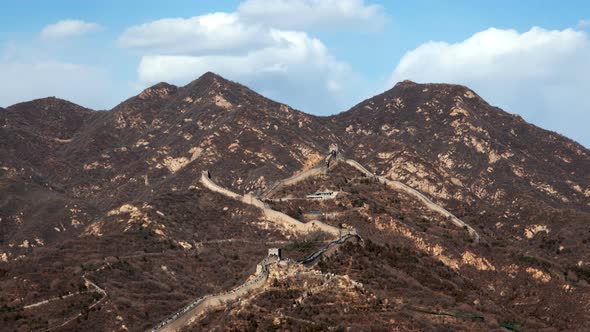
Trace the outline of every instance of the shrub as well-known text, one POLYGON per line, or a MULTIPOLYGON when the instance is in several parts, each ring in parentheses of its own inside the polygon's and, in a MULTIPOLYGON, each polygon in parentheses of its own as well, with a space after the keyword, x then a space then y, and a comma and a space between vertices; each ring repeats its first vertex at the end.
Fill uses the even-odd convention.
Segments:
POLYGON ((551 263, 535 257, 526 255, 520 255, 519 258, 521 261, 532 265, 541 268, 546 271, 551 267, 551 263))
POLYGON ((588 267, 574 266, 572 270, 578 275, 578 277, 587 281, 590 281, 590 267, 588 267))

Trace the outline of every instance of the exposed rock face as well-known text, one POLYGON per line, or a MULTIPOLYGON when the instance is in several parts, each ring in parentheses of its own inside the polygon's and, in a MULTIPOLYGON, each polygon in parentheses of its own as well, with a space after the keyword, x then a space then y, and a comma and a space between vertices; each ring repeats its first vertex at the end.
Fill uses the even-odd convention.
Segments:
MULTIPOLYGON (((491 285, 478 284, 477 273, 502 274, 503 293, 513 279, 533 281, 571 293, 572 286, 588 300, 583 285, 589 277, 589 247, 581 244, 590 241, 587 224, 590 219, 590 151, 572 140, 526 123, 523 119, 491 106, 467 87, 444 84, 418 84, 406 81, 337 115, 326 117, 311 116, 266 98, 241 85, 209 72, 182 88, 161 82, 107 111, 93 111, 57 98, 44 98, 0 109, 0 280, 3 299, 23 297, 24 283, 21 273, 37 273, 34 287, 40 299, 56 296, 61 284, 47 290, 43 282, 68 275, 79 279, 84 270, 98 269, 106 257, 115 270, 105 280, 119 297, 108 296, 107 305, 116 318, 102 312, 87 322, 108 321, 100 328, 117 329, 124 325, 138 331, 147 328, 140 322, 155 322, 167 313, 157 299, 146 300, 146 290, 120 287, 130 282, 116 271, 134 271, 153 283, 144 289, 168 290, 182 280, 187 283, 165 301, 167 307, 181 307, 193 295, 222 290, 241 283, 267 248, 245 244, 240 259, 229 258, 241 245, 214 250, 203 248, 204 244, 227 235, 238 241, 287 241, 257 209, 214 194, 199 183, 201 172, 209 169, 218 184, 242 194, 263 192, 278 180, 309 169, 322 162, 331 144, 337 144, 343 156, 357 160, 372 172, 408 184, 477 229, 482 236, 482 247, 477 247, 442 226, 425 233, 419 217, 445 224, 407 196, 394 196, 375 184, 365 186, 364 206, 346 195, 339 195, 340 202, 350 200, 339 214, 358 222, 357 228, 400 260, 391 245, 407 247, 418 263, 404 272, 379 255, 379 262, 390 264, 388 272, 404 280, 403 289, 415 284, 406 274, 420 274, 420 269, 434 269, 432 280, 454 277, 454 284, 469 288, 463 296, 475 302, 475 294, 491 285), (199 270, 211 284, 192 286, 193 279, 183 277, 184 266, 199 270), (152 314, 149 318, 129 303, 144 301, 152 314), (407 226, 400 216, 403 209, 406 216, 415 216, 407 226), (32 272, 41 261, 55 262, 32 272), (228 265, 222 279, 216 267, 228 265), (113 256, 132 256, 125 263, 113 256), (374 213, 377 202, 385 210, 374 213)), ((373 269, 374 250, 358 247, 351 249, 357 260, 349 264, 373 269)), ((335 188, 364 175, 355 174, 338 184, 326 182, 317 188, 335 188)), ((363 293, 358 306, 375 305, 380 301, 363 293)), ((332 271, 347 271, 338 261, 328 264, 332 271)), ((421 295, 431 296, 439 291, 436 287, 421 295)), ((357 272, 359 278, 370 280, 370 274, 357 272)), ((583 326, 561 322, 560 328, 583 326)), ((390 319, 399 320, 407 316, 394 314, 390 319)), ((92 325, 79 324, 80 331, 92 325)), ((25 301, 38 300, 29 294, 25 301)), ((419 287, 432 287, 426 281, 419 287)))

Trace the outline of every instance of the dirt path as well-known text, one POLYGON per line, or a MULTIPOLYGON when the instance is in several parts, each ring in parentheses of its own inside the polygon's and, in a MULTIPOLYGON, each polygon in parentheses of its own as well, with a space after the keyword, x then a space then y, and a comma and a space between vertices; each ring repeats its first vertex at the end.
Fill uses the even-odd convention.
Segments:
POLYGON ((28 309, 44 305, 55 301, 62 300, 78 295, 82 294, 86 294, 88 292, 76 292, 72 293, 69 293, 65 295, 51 298, 44 300, 31 304, 23 306, 23 309, 28 309))
MULTIPOLYGON (((82 278, 87 286, 87 287, 92 288, 95 290, 93 291, 100 293, 102 296, 99 300, 94 303, 87 308, 86 307, 87 312, 105 300, 107 296, 107 292, 105 290, 101 288, 93 282, 88 279, 83 274, 82 278)), ((48 329, 44 330, 45 332, 54 330, 64 326, 75 320, 83 315, 82 311, 77 314, 59 325, 48 328, 48 329)))

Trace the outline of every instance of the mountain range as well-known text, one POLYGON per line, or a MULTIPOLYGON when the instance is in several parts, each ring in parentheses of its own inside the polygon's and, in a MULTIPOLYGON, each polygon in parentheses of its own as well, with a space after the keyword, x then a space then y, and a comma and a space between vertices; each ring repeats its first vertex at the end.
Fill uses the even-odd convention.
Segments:
POLYGON ((297 234, 273 223, 257 206, 211 191, 200 181, 204 170, 219 186, 259 198, 280 180, 321 166, 334 145, 343 158, 357 161, 376 175, 372 178, 341 161, 322 174, 285 186, 265 201, 268 207, 304 222, 310 212, 323 211, 323 222, 334 227, 353 227, 363 240, 344 244, 311 267, 292 263, 272 269, 264 288, 226 305, 224 310, 212 310, 185 328, 189 330, 219 329, 224 330, 433 330, 589 330, 590 266, 590 150, 557 133, 542 129, 489 104, 466 86, 446 84, 422 84, 406 81, 339 114, 323 117, 307 114, 265 97, 240 84, 208 72, 182 88, 161 82, 107 111, 95 111, 55 97, 45 98, 0 108, 0 286, 0 330, 147 330, 197 297, 230 289, 246 281, 270 247, 281 247, 285 256, 295 263, 330 240, 324 231, 297 234), (397 181, 414 189, 476 230, 482 240, 474 242, 446 218, 427 209, 415 196, 389 188, 376 177, 397 181), (334 200, 309 201, 300 198, 319 191, 339 192, 334 200))

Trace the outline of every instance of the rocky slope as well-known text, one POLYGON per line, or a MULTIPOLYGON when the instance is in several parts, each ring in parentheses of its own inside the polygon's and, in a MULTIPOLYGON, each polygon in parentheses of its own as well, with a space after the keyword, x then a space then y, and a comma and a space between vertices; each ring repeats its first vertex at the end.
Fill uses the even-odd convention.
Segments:
POLYGON ((573 265, 590 253, 585 247, 579 249, 579 243, 588 241, 589 237, 584 225, 590 218, 590 152, 586 148, 567 138, 527 123, 521 118, 490 105, 467 87, 447 84, 418 84, 404 80, 390 90, 360 103, 348 111, 331 117, 330 123, 347 153, 370 167, 375 172, 406 183, 446 206, 460 217, 479 226, 482 232, 497 241, 511 240, 534 247, 547 249, 545 255, 558 255, 573 265))
MULTIPOLYGON (((284 301, 295 294, 305 299, 293 306, 272 312, 248 309, 258 322, 271 327, 276 317, 282 318, 280 325, 286 328, 290 324, 301 328, 311 326, 288 318, 303 316, 297 312, 304 312, 316 318, 316 325, 340 319, 355 330, 370 321, 373 328, 384 329, 392 325, 401 330, 434 330, 445 328, 464 330, 498 329, 501 323, 509 322, 532 329, 546 329, 579 326, 573 322, 589 315, 584 304, 588 297, 586 281, 580 281, 577 275, 583 271, 567 264, 565 258, 546 258, 540 248, 530 249, 516 241, 501 242, 486 236, 487 243, 475 243, 465 229, 458 228, 447 219, 429 209, 414 197, 391 189, 345 165, 338 164, 328 175, 310 179, 283 189, 272 202, 274 208, 299 218, 310 218, 307 211, 321 211, 328 214, 327 223, 345 223, 356 228, 366 241, 360 244, 346 246, 341 251, 318 264, 325 280, 330 280, 330 276, 346 276, 363 286, 354 289, 353 300, 342 299, 351 295, 349 291, 336 296, 318 292, 314 294, 303 287, 285 286, 278 289, 272 288, 251 300, 257 303, 274 298, 278 301, 284 301), (334 190, 340 192, 335 200, 309 201, 296 199, 316 190, 334 190), (552 304, 552 298, 560 298, 560 304, 552 304), (364 304, 349 305, 358 301, 364 304)), ((238 303, 230 313, 231 318, 207 323, 208 328, 218 325, 229 327, 244 326, 244 304, 238 303)))
MULTIPOLYGON (((340 287, 348 293, 342 298, 353 298, 358 319, 373 316, 376 328, 402 321, 408 329, 440 328, 445 322, 418 323, 419 315, 400 304, 388 307, 410 286, 423 289, 404 296, 424 299, 444 293, 445 302, 429 303, 433 308, 476 311, 507 321, 517 316, 532 327, 551 328, 546 317, 558 321, 555 326, 579 328, 574 321, 557 317, 588 297, 586 280, 590 279, 589 255, 587 223, 590 219, 590 151, 557 133, 545 131, 486 103, 470 89, 456 85, 403 83, 342 113, 325 118, 309 115, 268 99, 243 86, 209 72, 182 88, 161 82, 107 111, 95 111, 52 97, 0 108, 0 304, 5 326, 26 330, 53 326, 92 299, 77 298, 72 305, 34 312, 23 310, 24 305, 79 289, 84 273, 111 291, 105 303, 63 328, 68 329, 145 329, 198 295, 229 288, 243 282, 267 249, 254 242, 293 241, 284 232, 265 221, 259 210, 209 192, 198 181, 203 170, 209 170, 219 184, 241 193, 260 193, 277 181, 321 162, 332 143, 337 143, 345 156, 356 159, 376 173, 409 184, 475 227, 483 237, 480 246, 411 199, 370 183, 354 183, 363 176, 342 168, 339 176, 302 183, 285 191, 302 194, 310 190, 347 188, 351 193, 332 205, 322 205, 276 202, 275 207, 302 219, 301 210, 330 209, 361 231, 376 247, 349 247, 321 266, 321 272, 346 276, 338 286, 324 282, 334 294, 340 287), (541 314, 543 304, 516 310, 509 306, 548 300, 551 296, 561 297, 563 305, 551 315, 541 314), (536 292, 527 283, 542 285, 537 295, 508 290, 514 277, 526 292, 536 292), (362 295, 344 279, 351 277, 373 286, 362 295), (482 262, 488 262, 497 270, 480 279, 482 262), (377 286, 398 277, 397 288, 384 291, 377 286), (406 278, 431 269, 425 278, 406 278), (199 270, 206 285, 191 277, 199 270), (399 257, 400 251, 412 256, 410 263, 399 257), (350 256, 353 270, 340 264, 350 256), (491 302, 477 306, 484 293, 491 302), (387 266, 383 273, 375 270, 377 265, 387 266), (510 271, 512 263, 521 267, 510 271)), ((307 278, 287 273, 273 288, 277 304, 298 291, 307 278)), ((283 314, 306 326, 315 309, 303 307, 283 314)), ((356 326, 353 318, 338 325, 333 312, 320 322, 320 326, 356 326)), ((229 327, 246 328, 249 320, 231 314, 229 327)), ((271 324, 277 312, 252 314, 251 318, 271 324)), ((213 326, 224 320, 214 315, 202 324, 213 326)), ((573 314, 580 319, 589 313, 581 306, 573 314)), ((457 320, 452 327, 471 328, 472 324, 457 320)), ((332 295, 314 301, 341 301, 332 295)), ((311 276, 309 282, 322 284, 322 277, 311 276)), ((319 237, 301 240, 317 243, 319 237)), ((263 297, 258 307, 270 301, 263 297)))
POLYGON ((547 131, 527 123, 519 116, 510 114, 490 105, 469 89, 463 86, 443 84, 420 84, 407 81, 396 84, 394 88, 357 105, 350 110, 329 118, 349 153, 393 178, 408 179, 415 186, 442 200, 456 199, 461 200, 479 199, 496 207, 507 208, 516 200, 542 201, 551 206, 560 207, 566 206, 589 211, 588 170, 590 166, 590 157, 587 149, 573 141, 556 133, 547 131))

